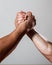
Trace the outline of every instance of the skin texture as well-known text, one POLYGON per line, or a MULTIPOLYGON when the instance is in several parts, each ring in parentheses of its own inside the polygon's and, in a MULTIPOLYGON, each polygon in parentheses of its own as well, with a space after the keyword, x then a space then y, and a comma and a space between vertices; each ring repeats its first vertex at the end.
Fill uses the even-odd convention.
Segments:
POLYGON ((19 13, 18 12, 15 20, 15 26, 16 26, 16 29, 8 35, 7 35, 5 37, 0 38, 0 63, 5 57, 8 56, 15 48, 19 42, 24 35, 26 33, 29 27, 28 27, 30 24, 29 24, 31 20, 33 20, 33 18, 32 18, 32 13, 29 13, 28 11, 27 16, 29 17, 25 20, 24 17, 22 17, 23 19, 22 21, 20 19, 21 23, 20 24, 18 22, 19 21, 18 17, 19 15, 24 15, 23 12, 19 12, 19 13), (20 14, 19 14, 20 13, 20 14))
MULTIPOLYGON (((27 31, 27 33, 26 33, 31 40, 32 40, 34 44, 41 53, 51 62, 52 62, 52 42, 49 42, 47 41, 43 38, 33 29, 29 30, 31 31, 27 31)), ((32 25, 33 21, 33 19, 31 23, 32 25)), ((20 17, 19 18, 20 20, 20 17)), ((35 19, 35 18, 34 17, 34 19, 35 19)), ((35 23, 35 22, 34 21, 34 23, 35 23)))
POLYGON ((36 22, 34 21, 36 21, 34 17, 34 15, 33 17, 31 12, 24 13, 26 12, 19 12, 19 14, 18 12, 15 20, 15 24, 16 28, 13 32, 6 36, 2 38, 0 38, 0 62, 8 55, 13 51, 21 39, 24 35, 26 33, 28 36, 33 42, 40 52, 51 62, 52 62, 52 43, 45 40, 38 34, 35 30, 31 29, 33 25, 33 21, 35 26, 36 24, 36 22), (37 42, 37 40, 38 40, 38 41, 37 42))
POLYGON ((17 22, 18 21, 15 25, 17 28, 17 24, 18 26, 21 22, 26 21, 26 24, 28 24, 27 29, 28 32, 32 27, 36 25, 36 21, 35 18, 30 11, 26 13, 22 11, 21 10, 21 14, 19 11, 17 18, 17 22))
POLYGON ((28 37, 32 40, 34 44, 41 53, 51 62, 52 62, 52 43, 47 41, 39 35, 36 31, 32 29, 33 30, 31 30, 27 33, 28 37))

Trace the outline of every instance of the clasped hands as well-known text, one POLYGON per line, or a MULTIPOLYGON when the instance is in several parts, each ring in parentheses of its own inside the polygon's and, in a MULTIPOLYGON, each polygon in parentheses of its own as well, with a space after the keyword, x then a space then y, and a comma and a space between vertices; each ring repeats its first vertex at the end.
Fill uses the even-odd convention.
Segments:
POLYGON ((15 22, 16 29, 18 29, 19 27, 19 29, 24 31, 25 30, 27 32, 31 30, 36 24, 36 20, 34 14, 33 16, 31 11, 30 13, 30 11, 26 13, 27 12, 20 11, 22 12, 18 12, 16 17, 15 22))
POLYGON ((19 42, 26 32, 27 35, 33 42, 41 53, 51 62, 52 62, 52 42, 49 42, 39 35, 40 34, 36 32, 33 28, 36 24, 36 20, 34 15, 32 15, 32 13, 30 11, 26 13, 27 12, 20 11, 22 12, 18 12, 16 17, 15 22, 16 29, 14 31, 7 35, 1 38, 0 39, 0 62, 9 54, 12 52, 19 42))

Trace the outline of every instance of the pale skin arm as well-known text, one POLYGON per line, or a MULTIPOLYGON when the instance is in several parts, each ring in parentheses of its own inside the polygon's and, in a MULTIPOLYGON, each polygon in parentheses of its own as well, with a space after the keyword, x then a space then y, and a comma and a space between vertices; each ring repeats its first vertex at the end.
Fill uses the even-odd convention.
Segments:
MULTIPOLYGON (((40 52, 51 62, 52 62, 52 46, 51 42, 49 42, 43 39, 36 31, 32 29, 33 30, 30 30, 27 34, 29 37, 34 43, 40 52)), ((32 23, 33 19, 32 21, 30 20, 31 21, 30 24, 30 29, 32 27, 32 23)), ((34 18, 34 23, 37 24, 35 22, 36 20, 34 18)), ((19 21, 21 17, 22 18, 21 14, 20 16, 19 19, 19 21)), ((24 12, 23 11, 23 13, 24 13, 24 12)), ((22 21, 20 21, 20 22, 21 22, 22 21)))
MULTIPOLYGON (((32 29, 33 30, 31 30, 28 32, 27 33, 28 36, 33 42, 41 53, 51 62, 52 62, 52 43, 47 41, 39 35, 36 31, 32 29)), ((34 22, 36 26, 36 21, 34 17, 34 22)), ((29 23, 33 23, 33 19, 32 21, 29 23)), ((31 26, 31 25, 30 24, 30 26, 31 26)))
POLYGON ((51 62, 52 62, 52 43, 45 40, 34 30, 32 30, 34 29, 30 30, 27 34, 29 37, 33 42, 40 52, 51 62))

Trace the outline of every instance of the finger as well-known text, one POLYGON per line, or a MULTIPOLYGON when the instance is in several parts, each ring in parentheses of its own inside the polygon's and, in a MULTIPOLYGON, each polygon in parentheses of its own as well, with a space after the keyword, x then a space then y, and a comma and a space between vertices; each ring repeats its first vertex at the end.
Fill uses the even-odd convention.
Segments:
POLYGON ((25 14, 24 13, 26 12, 21 12, 23 11, 19 12, 18 12, 15 20, 17 24, 18 23, 19 24, 24 18, 25 20, 25 14))
POLYGON ((32 16, 32 12, 28 11, 26 14, 26 15, 31 16, 32 16))
POLYGON ((20 12, 18 12, 16 19, 19 21, 25 19, 25 15, 26 13, 22 11, 20 12))
POLYGON ((36 21, 34 14, 33 16, 33 20, 36 21))
POLYGON ((26 12, 22 11, 21 12, 22 14, 26 14, 26 12))
POLYGON ((32 17, 32 13, 30 11, 26 13, 26 20, 30 20, 32 17))
POLYGON ((34 14, 33 16, 33 26, 37 25, 36 24, 36 20, 34 14))
POLYGON ((22 17, 24 17, 26 13, 22 11, 20 12, 19 13, 18 11, 17 16, 22 17))

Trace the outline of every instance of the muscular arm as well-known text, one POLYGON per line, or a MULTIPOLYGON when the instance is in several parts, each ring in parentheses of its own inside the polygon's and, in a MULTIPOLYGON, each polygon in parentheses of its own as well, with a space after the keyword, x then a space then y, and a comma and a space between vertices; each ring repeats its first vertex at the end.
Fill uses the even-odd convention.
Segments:
POLYGON ((45 40, 35 31, 33 30, 34 29, 30 30, 27 34, 32 41, 33 41, 35 45, 42 54, 51 62, 52 62, 52 43, 45 40))

